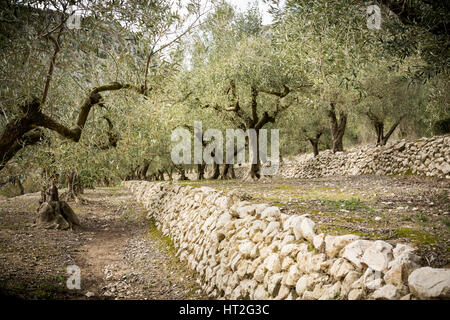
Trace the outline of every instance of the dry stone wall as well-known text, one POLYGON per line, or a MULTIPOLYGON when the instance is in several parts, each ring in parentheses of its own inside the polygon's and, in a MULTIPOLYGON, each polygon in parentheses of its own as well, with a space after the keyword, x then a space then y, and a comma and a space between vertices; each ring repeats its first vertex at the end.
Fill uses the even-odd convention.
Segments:
POLYGON ((414 299, 450 298, 450 269, 421 268, 418 264, 419 258, 414 254, 415 248, 399 243, 394 247, 387 242, 364 240, 355 235, 331 236, 315 233, 315 223, 306 215, 287 215, 280 212, 279 208, 263 204, 253 204, 241 200, 237 191, 232 191, 227 194, 208 187, 196 188, 168 183, 153 183, 145 181, 126 181, 125 185, 148 210, 148 217, 155 219, 158 229, 173 240, 178 257, 201 275, 203 290, 213 298, 238 299, 414 299))
POLYGON ((315 159, 312 154, 304 154, 284 160, 278 174, 285 178, 314 178, 332 176, 361 175, 369 174, 384 175, 409 174, 446 178, 450 180, 450 135, 428 138, 424 138, 412 141, 402 140, 387 146, 365 146, 354 148, 346 152, 341 152, 333 153, 330 149, 322 152, 315 159))

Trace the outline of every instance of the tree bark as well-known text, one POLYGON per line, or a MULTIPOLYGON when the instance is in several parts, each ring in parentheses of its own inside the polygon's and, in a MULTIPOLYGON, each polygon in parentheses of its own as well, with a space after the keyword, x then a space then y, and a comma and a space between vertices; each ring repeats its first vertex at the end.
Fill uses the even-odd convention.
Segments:
POLYGON ((330 108, 328 111, 328 116, 330 119, 330 127, 332 139, 332 148, 334 153, 339 151, 343 151, 343 137, 345 132, 347 120, 347 115, 342 111, 339 112, 339 120, 336 115, 335 104, 330 102, 330 108))
POLYGON ((404 117, 402 115, 391 127, 389 131, 385 134, 384 133, 384 122, 377 117, 376 115, 369 111, 366 114, 372 122, 373 125, 377 136, 377 146, 385 146, 387 143, 392 134, 398 126, 404 117))
POLYGON ((319 154, 319 140, 322 134, 322 132, 319 133, 318 132, 314 138, 308 138, 308 139, 312 145, 313 149, 314 157, 317 157, 319 154))
POLYGON ((204 173, 205 165, 203 164, 197 164, 197 180, 203 180, 204 178, 204 173))
POLYGON ((212 179, 218 179, 220 175, 220 170, 219 163, 218 165, 215 161, 213 164, 213 173, 211 177, 209 178, 212 179))

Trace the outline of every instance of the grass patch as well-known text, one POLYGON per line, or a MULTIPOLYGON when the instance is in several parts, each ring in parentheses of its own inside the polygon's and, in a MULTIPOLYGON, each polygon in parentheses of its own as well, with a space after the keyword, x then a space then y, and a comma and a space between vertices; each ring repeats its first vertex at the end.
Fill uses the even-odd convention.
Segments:
POLYGON ((418 244, 425 243, 431 244, 435 244, 438 240, 433 236, 422 231, 410 228, 404 227, 396 229, 396 236, 402 238, 408 238, 412 240, 414 242, 418 244))

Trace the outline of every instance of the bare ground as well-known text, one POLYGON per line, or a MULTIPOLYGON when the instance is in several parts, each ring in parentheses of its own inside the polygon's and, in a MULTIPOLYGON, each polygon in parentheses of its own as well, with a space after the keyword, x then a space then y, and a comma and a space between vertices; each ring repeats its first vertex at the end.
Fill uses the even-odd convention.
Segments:
POLYGON ((134 202, 126 190, 121 188, 100 188, 93 190, 87 190, 83 197, 87 200, 86 204, 69 203, 80 218, 83 228, 75 231, 43 230, 31 226, 35 217, 39 194, 31 194, 0 201, 0 293, 4 296, 31 299, 206 299, 196 280, 196 275, 188 270, 186 266, 177 261, 172 243, 161 235, 152 222, 146 219, 146 211, 134 202), (81 270, 81 290, 70 290, 66 288, 67 272, 66 268, 70 265, 78 265, 81 270))

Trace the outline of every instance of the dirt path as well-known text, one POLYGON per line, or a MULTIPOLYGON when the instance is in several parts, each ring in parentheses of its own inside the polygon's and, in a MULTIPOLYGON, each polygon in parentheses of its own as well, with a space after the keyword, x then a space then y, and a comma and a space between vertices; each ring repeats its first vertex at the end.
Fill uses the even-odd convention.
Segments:
POLYGON ((82 230, 72 231, 40 230, 31 226, 37 205, 38 195, 34 194, 14 198, 0 202, 0 290, 3 295, 32 299, 207 299, 200 289, 195 275, 176 259, 173 247, 169 239, 162 237, 154 225, 146 219, 146 213, 143 208, 136 204, 124 188, 99 188, 94 190, 87 190, 83 196, 88 202, 84 204, 69 203, 79 217, 83 226, 82 230), (77 265, 81 271, 81 290, 68 290, 66 286, 67 273, 66 268, 70 265, 77 265))

